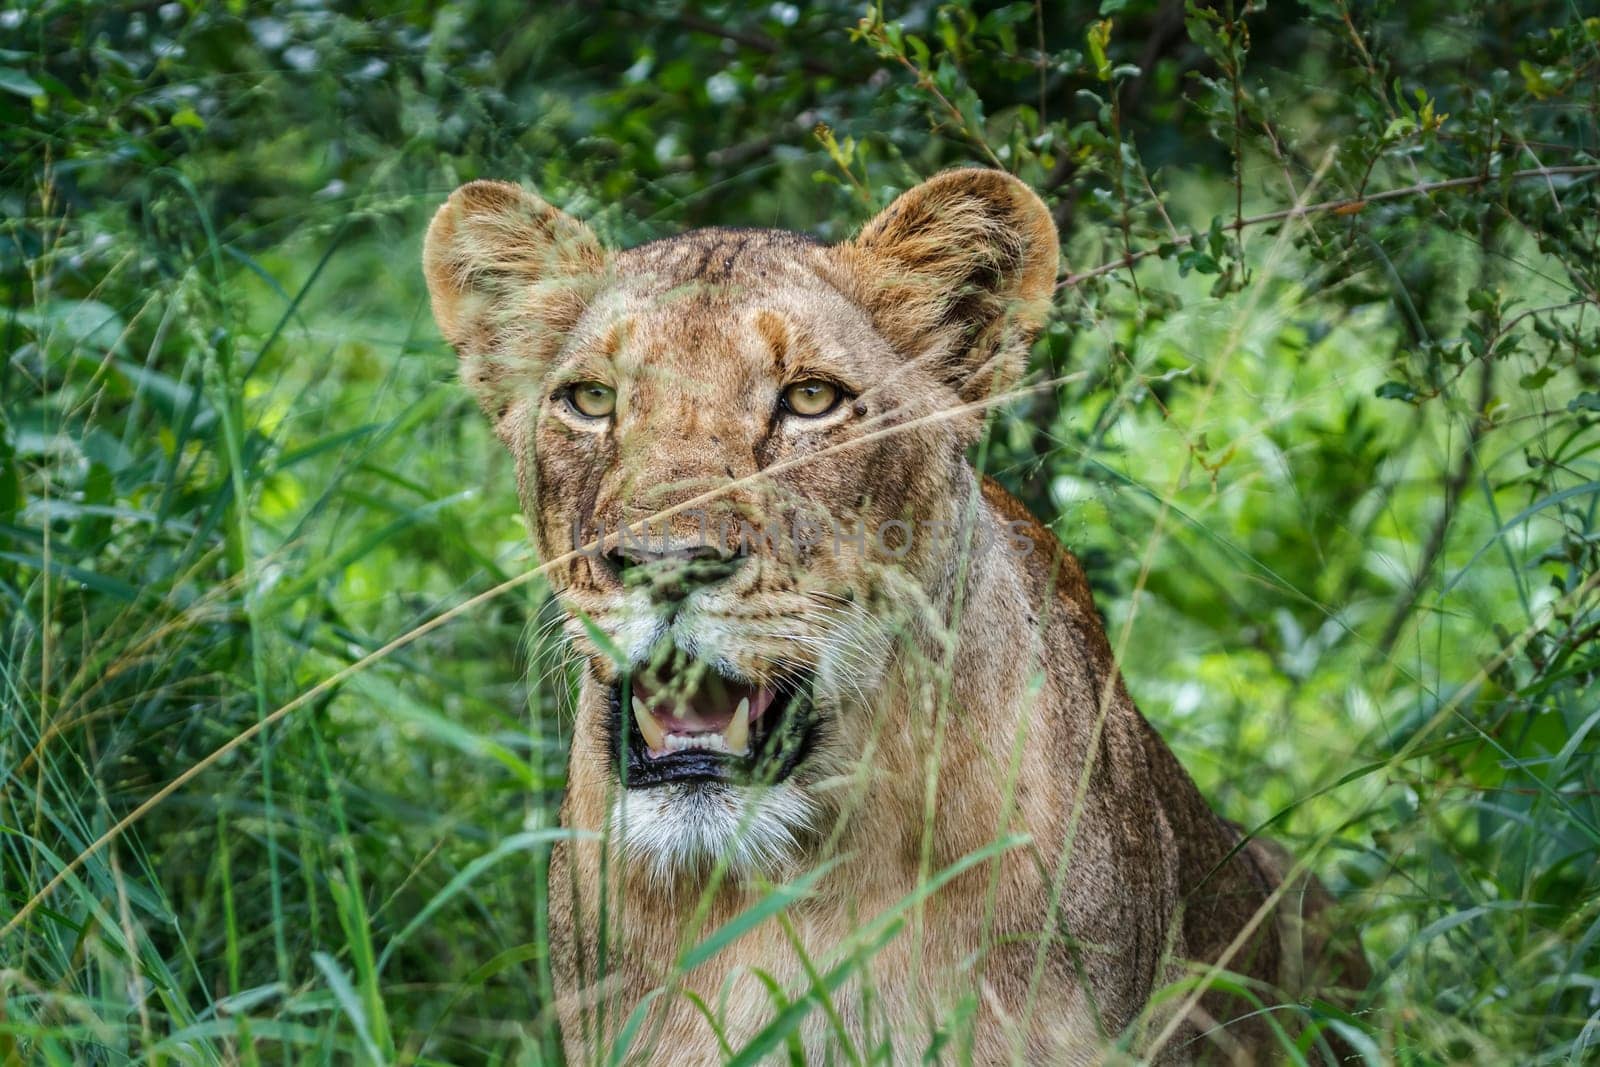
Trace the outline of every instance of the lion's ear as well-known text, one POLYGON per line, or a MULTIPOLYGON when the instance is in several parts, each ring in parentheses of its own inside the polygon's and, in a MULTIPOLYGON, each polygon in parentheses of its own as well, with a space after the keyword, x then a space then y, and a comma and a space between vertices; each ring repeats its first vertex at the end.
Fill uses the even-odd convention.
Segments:
POLYGON ((462 359, 462 373, 491 417, 500 418, 514 396, 515 383, 536 380, 599 287, 606 269, 606 253, 587 226, 512 183, 476 180, 457 189, 434 216, 424 243, 423 264, 435 319, 442 334, 462 359))
POLYGON ((903 193, 844 248, 855 264, 860 294, 880 331, 905 354, 927 362, 968 402, 1015 382, 1025 368, 1027 348, 1048 314, 1058 268, 1059 244, 1053 220, 1043 203, 1025 184, 1003 171, 973 168, 945 172, 903 193))

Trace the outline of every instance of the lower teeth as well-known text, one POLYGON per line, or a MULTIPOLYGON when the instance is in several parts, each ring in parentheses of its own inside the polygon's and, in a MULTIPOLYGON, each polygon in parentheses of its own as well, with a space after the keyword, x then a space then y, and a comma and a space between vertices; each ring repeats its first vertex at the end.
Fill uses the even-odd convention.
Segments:
POLYGON ((727 754, 731 752, 721 734, 688 735, 670 735, 665 736, 665 749, 669 752, 701 750, 727 754))

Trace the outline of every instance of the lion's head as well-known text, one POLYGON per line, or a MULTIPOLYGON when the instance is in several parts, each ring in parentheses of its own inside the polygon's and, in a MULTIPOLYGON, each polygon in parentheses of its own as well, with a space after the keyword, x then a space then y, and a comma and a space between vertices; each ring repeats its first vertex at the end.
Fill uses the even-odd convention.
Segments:
POLYGON ((824 780, 856 761, 868 738, 872 701, 904 635, 948 608, 975 481, 964 454, 981 429, 984 400, 1018 377, 1053 288, 1059 248, 1050 215, 1029 189, 1001 171, 949 171, 905 193, 848 242, 829 246, 783 230, 704 229, 623 251, 607 251, 587 227, 513 184, 478 181, 458 189, 433 219, 423 256, 435 317, 496 432, 515 457, 521 502, 586 671, 575 736, 571 789, 594 791, 625 848, 658 870, 706 864, 720 857, 755 864, 781 859, 805 841, 828 805, 824 780))

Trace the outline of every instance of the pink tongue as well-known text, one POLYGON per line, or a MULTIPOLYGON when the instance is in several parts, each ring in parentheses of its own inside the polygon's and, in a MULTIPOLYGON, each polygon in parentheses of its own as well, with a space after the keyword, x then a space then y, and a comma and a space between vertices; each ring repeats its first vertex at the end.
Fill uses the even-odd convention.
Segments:
POLYGON ((650 706, 650 710, 665 732, 690 734, 723 731, 731 720, 733 708, 724 714, 704 714, 692 706, 684 707, 679 715, 679 704, 674 699, 650 706))
POLYGON ((752 696, 750 713, 752 722, 761 717, 775 701, 776 691, 768 687, 762 687, 755 690, 752 696))
POLYGON ((636 691, 666 734, 692 734, 722 732, 728 727, 741 699, 748 697, 750 701, 750 720, 755 721, 770 708, 777 692, 768 686, 755 688, 738 685, 703 686, 686 700, 680 692, 663 691, 642 678, 635 682, 636 691))

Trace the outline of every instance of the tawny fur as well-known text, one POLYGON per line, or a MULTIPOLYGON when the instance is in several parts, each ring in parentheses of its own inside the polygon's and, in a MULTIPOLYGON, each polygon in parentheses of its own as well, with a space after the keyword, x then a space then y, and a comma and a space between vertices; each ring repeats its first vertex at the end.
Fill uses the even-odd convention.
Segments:
MULTIPOLYGON (((972 1061, 1102 1063, 1119 1040, 1138 1055, 1169 1017, 1146 1006, 1152 990, 1217 958, 1264 907, 1293 864, 1265 841, 1239 848, 1239 831, 1216 816, 1128 696, 1078 562, 1020 504, 966 461, 983 421, 976 403, 1018 379, 1053 292, 1059 249, 1048 211, 1025 186, 999 171, 945 173, 902 196, 850 242, 828 247, 780 230, 704 230, 609 254, 582 224, 512 184, 472 182, 439 209, 424 260, 436 318, 517 466, 520 501, 570 621, 567 632, 585 665, 562 824, 595 835, 557 848, 550 871, 553 953, 565 1042, 574 1063, 595 1059, 650 990, 663 986, 632 1046, 639 1060, 719 1062, 724 1053, 690 992, 714 1013, 735 1049, 773 1018, 773 999, 757 971, 800 998, 809 984, 794 942, 825 972, 857 931, 938 872, 1011 833, 1029 840, 968 871, 928 898, 835 999, 837 1023, 815 1009, 800 1033, 820 1058, 841 1024, 854 1040, 895 1040, 896 1059, 913 1059, 962 997, 974 1004, 972 1061), (752 797, 716 792, 618 800, 604 692, 618 670, 579 619, 586 617, 629 657, 664 639, 760 681, 796 664, 818 671, 822 740, 769 814, 726 816, 752 797), (675 539, 702 534, 707 516, 671 510, 696 499, 712 523, 807 516, 875 530, 889 520, 947 522, 950 535, 915 539, 897 560, 858 544, 769 545, 723 584, 692 596, 677 615, 657 614, 573 542, 652 517, 675 539), (832 863, 808 897, 687 974, 675 972, 681 952, 761 898, 765 883, 803 874, 821 860, 832 863), (783 385, 819 373, 846 385, 854 399, 814 424, 776 415, 783 385), (617 414, 601 424, 574 417, 559 397, 563 383, 599 379, 617 389, 617 414), (767 837, 718 867, 714 836, 755 817, 767 837), (598 944, 601 893, 607 893, 609 944, 598 944), (674 819, 692 816, 692 832, 674 836, 674 819)), ((1269 1001, 1338 975, 1314 918, 1329 901, 1314 879, 1302 879, 1227 964, 1269 1001)), ((1164 1062, 1264 1056, 1266 1030, 1241 999, 1210 993, 1157 1055, 1164 1062)), ((1347 981, 1360 982, 1359 952, 1337 958, 1347 981)))

